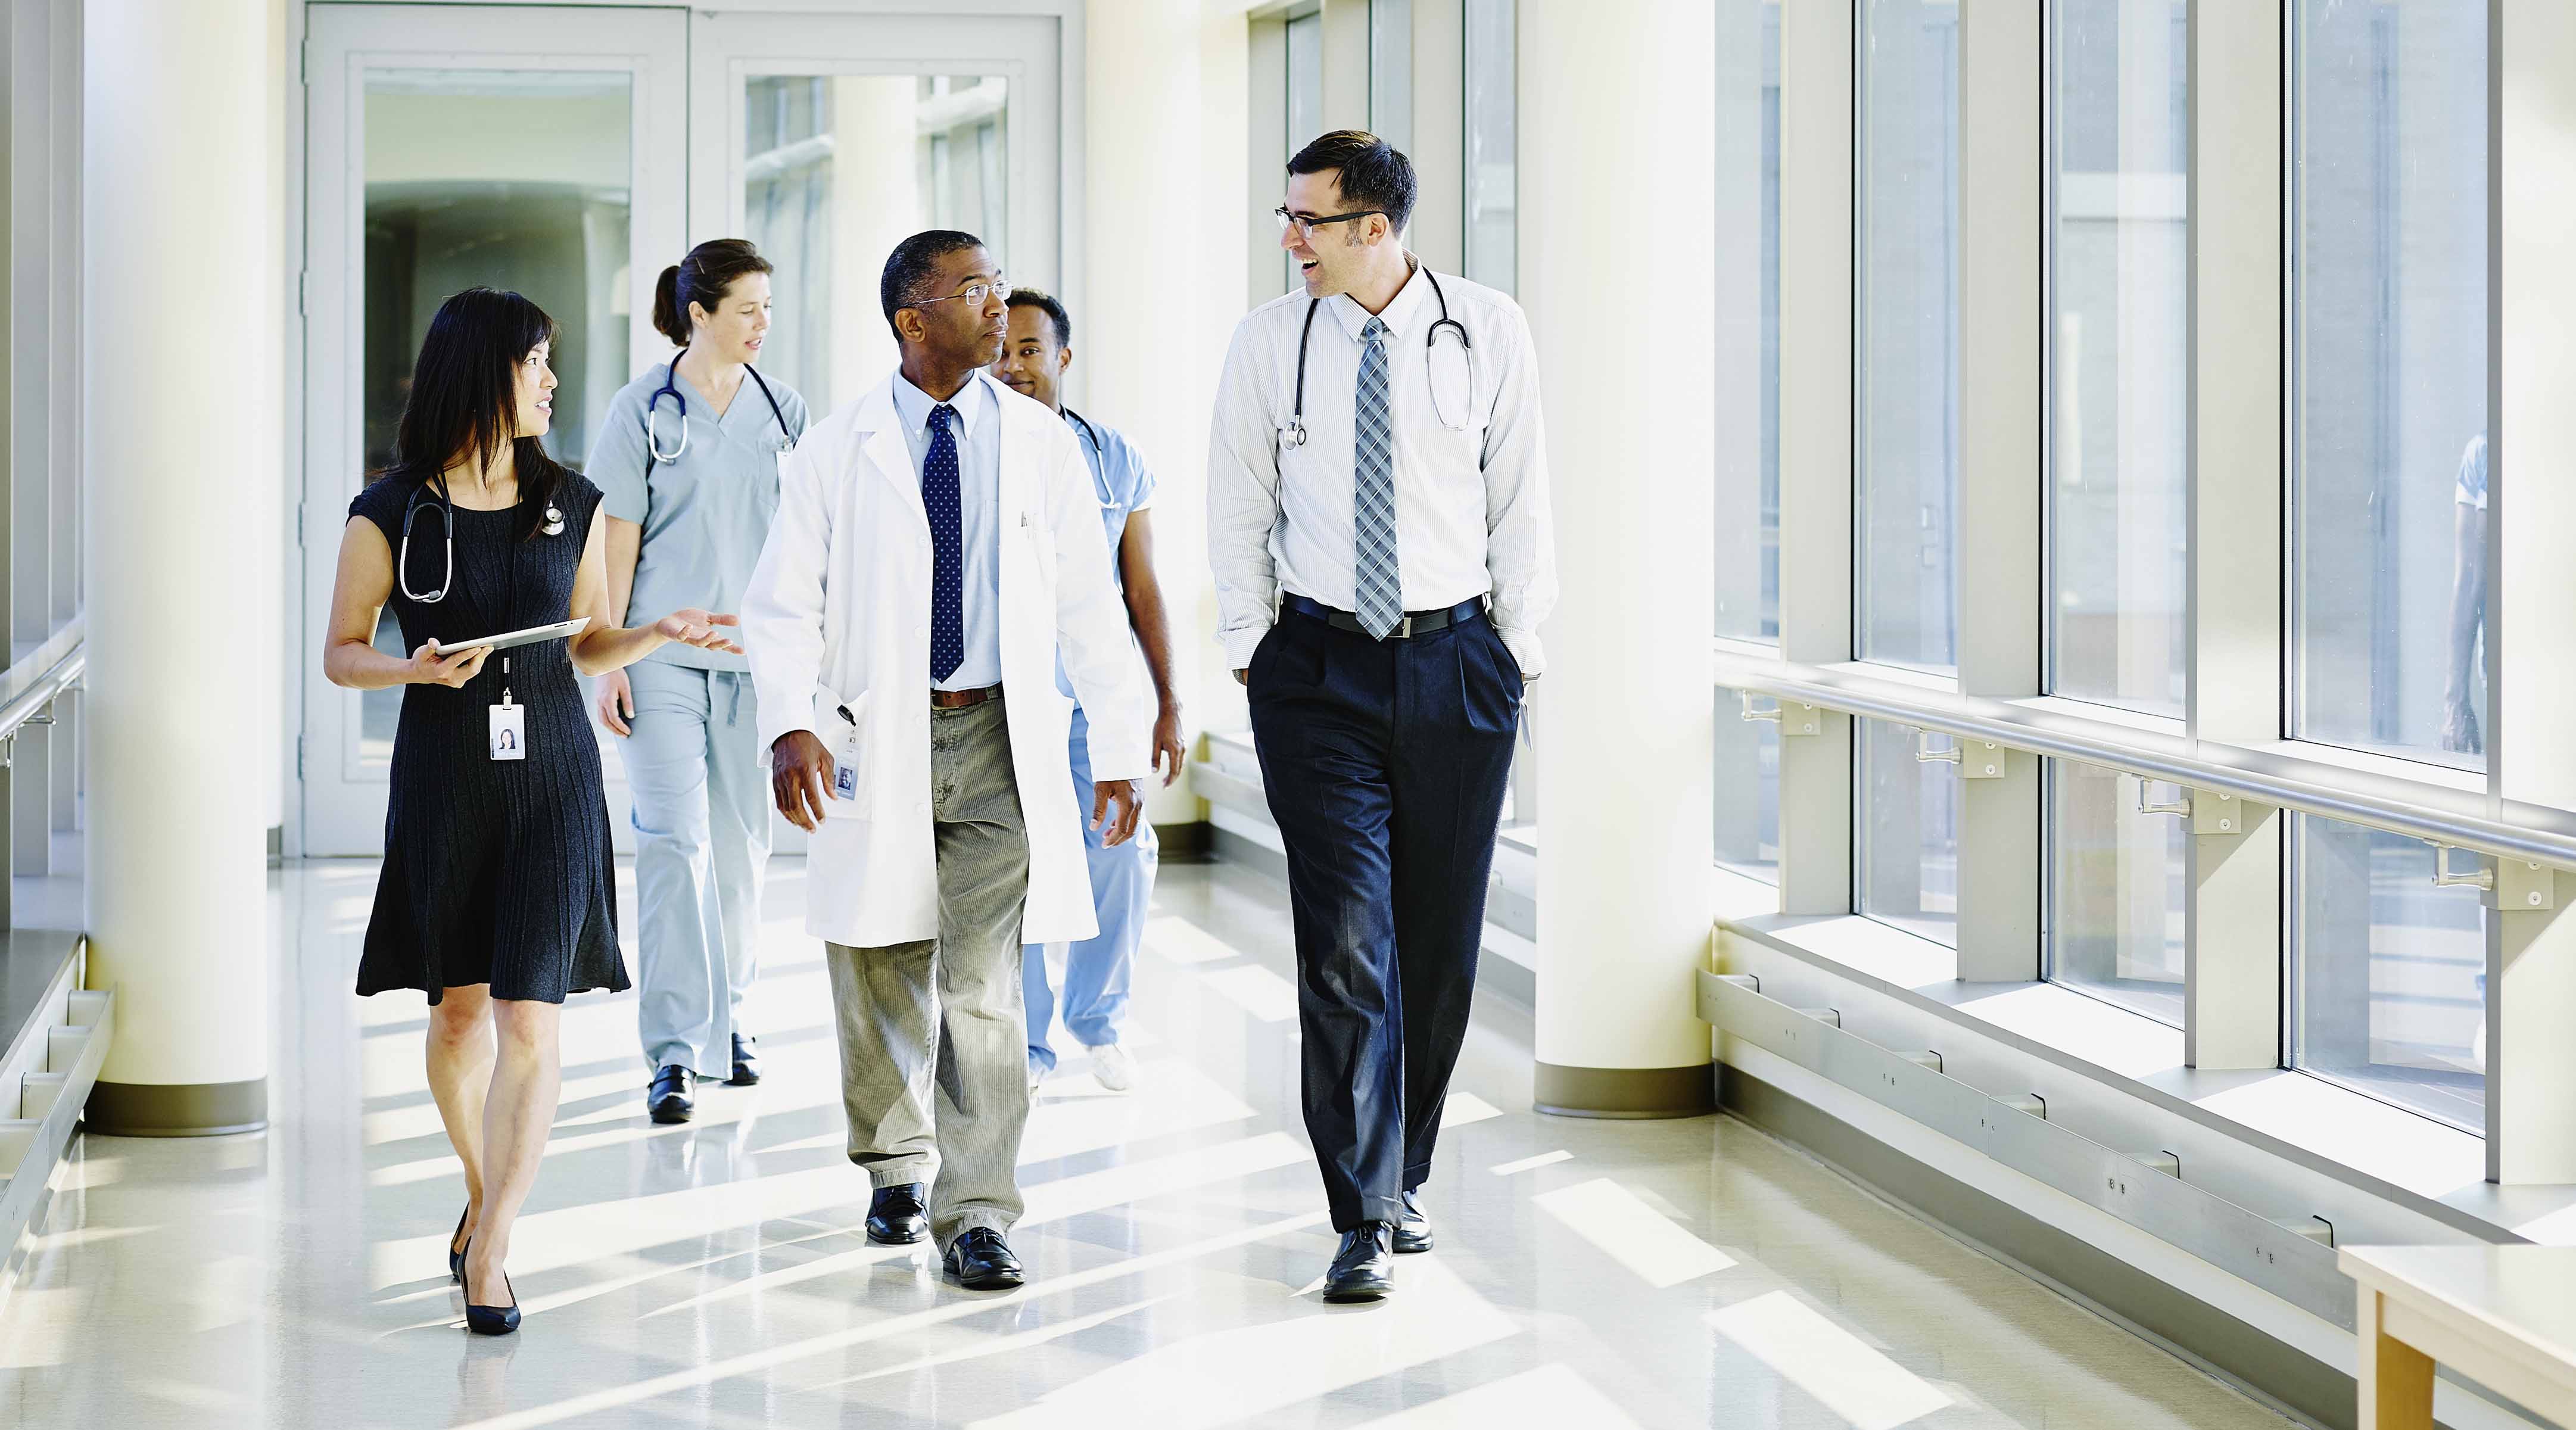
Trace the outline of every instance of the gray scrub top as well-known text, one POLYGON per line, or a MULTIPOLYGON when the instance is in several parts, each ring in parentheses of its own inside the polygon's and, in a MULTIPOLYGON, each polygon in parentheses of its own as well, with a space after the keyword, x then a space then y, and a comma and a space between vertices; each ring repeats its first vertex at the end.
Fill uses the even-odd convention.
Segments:
MULTIPOLYGON (((778 457, 807 426, 808 412, 801 395, 776 378, 757 379, 748 373, 722 417, 686 378, 673 380, 669 362, 637 377, 613 396, 585 474, 603 491, 606 513, 644 528, 626 623, 638 627, 686 606, 736 614, 779 504, 778 457), (647 444, 647 409, 668 379, 677 395, 663 393, 654 422, 664 452, 679 444, 681 403, 686 402, 687 445, 673 461, 653 460, 647 444), (761 395, 764 379, 777 407, 761 395)), ((747 671, 746 657, 674 644, 655 651, 653 659, 704 669, 747 671)))

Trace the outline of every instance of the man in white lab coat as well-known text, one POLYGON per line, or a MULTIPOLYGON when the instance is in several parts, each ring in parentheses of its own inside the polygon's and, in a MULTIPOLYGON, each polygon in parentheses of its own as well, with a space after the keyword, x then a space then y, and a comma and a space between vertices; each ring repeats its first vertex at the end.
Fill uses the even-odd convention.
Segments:
POLYGON ((1024 1276, 1004 1237, 1023 1209, 1014 1171, 1028 1108, 1020 946, 1096 933, 1082 834, 1062 767, 1074 699, 1057 691, 1057 656, 1089 718, 1093 823, 1123 843, 1139 819, 1135 781, 1150 774, 1155 698, 1129 634, 1084 456, 1064 422, 986 373, 1007 334, 1006 284, 978 239, 948 230, 905 239, 886 265, 880 299, 901 346, 901 369, 809 431, 780 464, 780 509, 744 599, 743 628, 778 809, 809 834, 807 930, 824 939, 836 1010, 851 1159, 871 1174, 870 1239, 891 1244, 936 1235, 947 1272, 973 1290, 1017 1287, 1024 1276))

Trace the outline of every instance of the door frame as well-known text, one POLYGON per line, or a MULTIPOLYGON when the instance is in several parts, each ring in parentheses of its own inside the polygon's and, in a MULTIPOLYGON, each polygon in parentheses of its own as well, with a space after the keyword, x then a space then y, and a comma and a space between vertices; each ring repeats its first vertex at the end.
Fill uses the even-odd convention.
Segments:
MULTIPOLYGON (((298 515, 305 601, 296 622, 305 659, 289 663, 298 674, 295 707, 303 713, 290 854, 323 856, 380 854, 386 769, 359 761, 350 729, 360 709, 356 696, 323 680, 320 659, 344 511, 363 459, 364 72, 372 68, 587 70, 627 74, 631 87, 629 354, 650 353, 653 268, 643 258, 677 250, 686 228, 687 17, 684 11, 653 8, 511 6, 505 44, 460 48, 457 9, 446 6, 318 3, 306 6, 303 212, 298 426, 291 449, 302 454, 298 515), (366 810, 347 807, 371 793, 366 810)), ((622 768, 611 779, 612 829, 625 830, 622 768)))

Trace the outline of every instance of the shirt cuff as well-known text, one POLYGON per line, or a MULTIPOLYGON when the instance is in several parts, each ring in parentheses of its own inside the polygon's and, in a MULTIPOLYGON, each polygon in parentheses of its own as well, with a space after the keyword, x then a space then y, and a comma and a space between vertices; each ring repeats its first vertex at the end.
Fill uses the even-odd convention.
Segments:
POLYGON ((1254 652, 1272 628, 1268 624, 1241 628, 1227 633, 1224 638, 1224 648, 1230 671, 1247 669, 1254 652))
POLYGON ((1497 632, 1516 662, 1525 680, 1536 678, 1543 673, 1545 665, 1543 648, 1538 636, 1534 630, 1496 626, 1497 632))

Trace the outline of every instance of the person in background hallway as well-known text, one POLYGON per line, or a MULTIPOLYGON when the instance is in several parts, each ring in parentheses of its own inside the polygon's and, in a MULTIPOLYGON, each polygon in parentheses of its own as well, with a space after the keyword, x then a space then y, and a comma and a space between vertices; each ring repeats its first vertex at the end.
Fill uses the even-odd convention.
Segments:
MULTIPOLYGON (((1009 295, 1009 334, 993 372, 1004 384, 1062 414, 1081 442, 1128 617, 1153 680, 1158 706, 1154 735, 1154 764, 1166 788, 1178 778, 1184 753, 1180 704, 1173 689, 1168 624, 1152 558, 1149 506, 1157 483, 1138 451, 1116 429, 1092 423, 1061 404, 1059 383, 1072 361, 1069 315, 1054 296, 1022 287, 1009 295)), ((1107 1091, 1125 1092, 1133 1085, 1136 1064, 1119 1042, 1135 953, 1142 936, 1158 862, 1158 845, 1151 823, 1141 823, 1133 840, 1109 846, 1100 831, 1085 828, 1091 894, 1099 922, 1099 934, 1066 948, 1062 1012, 1065 1027, 1090 1051, 1093 1076, 1107 1091)), ((1035 1088, 1058 1061, 1047 1039, 1057 1003, 1049 982, 1046 944, 1031 944, 1023 950, 1030 1084, 1035 1088)), ((1071 719, 1070 760, 1076 800, 1087 802, 1092 783, 1086 714, 1077 703, 1071 719)), ((1058 688, 1069 697, 1074 691, 1059 671, 1058 688)))
MULTIPOLYGON (((761 882, 770 846, 769 800, 747 664, 741 655, 681 646, 595 682, 599 723, 619 738, 631 789, 640 917, 638 1018, 650 1117, 659 1124, 689 1121, 699 1077, 744 1087, 760 1080, 754 1042, 738 1021, 743 999, 757 974, 761 882)), ((659 277, 653 322, 682 351, 627 384, 612 399, 588 468, 605 495, 609 619, 652 618, 681 607, 736 610, 778 504, 778 462, 808 424, 805 402, 792 388, 753 369, 770 326, 772 265, 743 239, 703 242, 659 277)))
POLYGON ((2448 626, 2444 719, 2439 737, 2442 750, 2458 753, 2483 754, 2483 740, 2475 696, 2482 674, 2477 665, 2486 596, 2486 534, 2488 507, 2488 445, 2485 433, 2472 437, 2462 454, 2455 473, 2455 573, 2448 626))
POLYGON ((1301 265, 1305 288, 1259 307, 1238 325, 1219 385, 1210 462, 1207 520, 1225 654, 1248 691, 1256 753, 1286 854, 1299 967, 1303 1109, 1341 1245, 1323 1283, 1327 1301, 1374 1301, 1391 1290, 1392 1253, 1429 1249, 1433 1234, 1420 1202, 1449 1081, 1467 1026, 1488 876, 1524 688, 1543 668, 1537 629, 1557 596, 1536 363, 1525 318, 1507 295, 1421 266, 1400 243, 1418 189, 1410 161, 1375 135, 1346 130, 1319 137, 1289 161, 1281 243, 1301 265))
POLYGON ((808 930, 824 939, 835 1005, 851 1160, 871 1176, 870 1240, 898 1244, 936 1235, 946 1271, 972 1290, 1019 1286, 1024 1274, 1005 1237, 1023 1210, 1015 1169, 1029 1106, 1020 964, 1021 940, 1087 939, 1096 931, 1074 802, 1062 776, 1071 704, 1055 691, 1058 658, 1090 720, 1091 818, 1114 846, 1131 838, 1139 813, 1135 780, 1150 771, 1151 696, 1113 579, 1087 467, 1067 424, 990 376, 1007 330, 1004 281, 978 239, 942 229, 904 239, 884 267, 880 303, 899 341, 900 370, 819 425, 782 464, 781 507, 745 598, 745 632, 777 807, 810 835, 808 930))
POLYGON ((556 381, 549 367, 555 324, 522 296, 477 287, 448 298, 431 321, 397 429, 393 464, 353 501, 339 557, 323 666, 333 684, 359 690, 405 687, 392 757, 384 858, 356 985, 360 994, 419 988, 430 1000, 427 1079, 464 1174, 468 1204, 449 1243, 449 1268, 464 1290, 469 1328, 488 1335, 514 1331, 520 1316, 504 1272, 514 1221, 538 1170, 558 1098, 560 1005, 571 992, 629 986, 617 946, 610 839, 597 744, 586 727, 577 675, 617 670, 671 644, 736 651, 722 630, 736 618, 691 608, 665 612, 649 627, 622 629, 608 617, 604 524, 594 520, 601 493, 544 452, 556 381), (579 617, 590 622, 577 636, 497 651, 453 644, 579 617), (388 603, 399 620, 409 658, 378 652, 372 638, 388 603))

